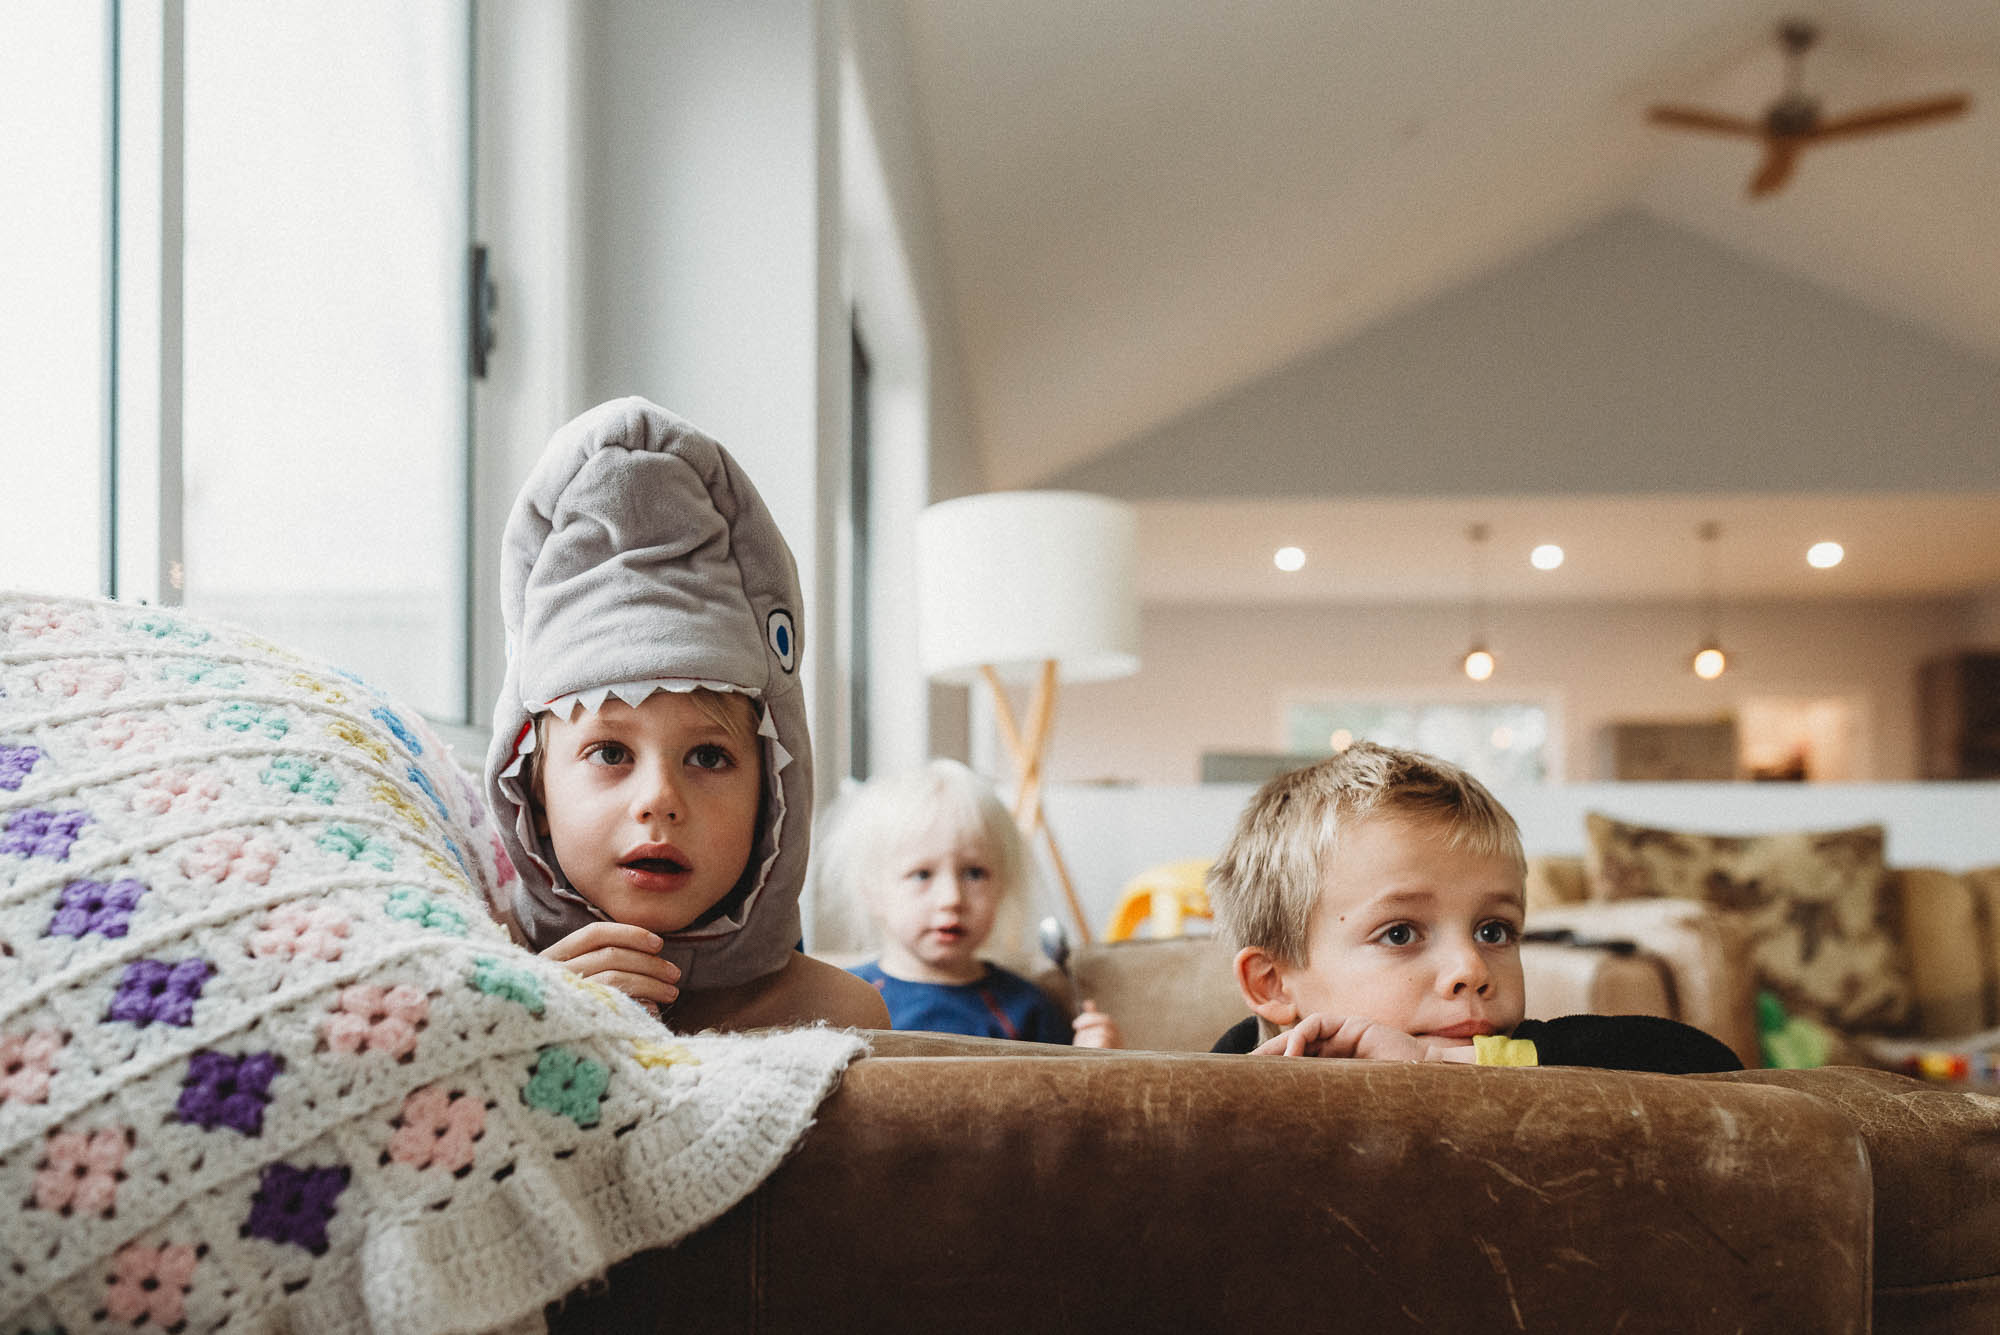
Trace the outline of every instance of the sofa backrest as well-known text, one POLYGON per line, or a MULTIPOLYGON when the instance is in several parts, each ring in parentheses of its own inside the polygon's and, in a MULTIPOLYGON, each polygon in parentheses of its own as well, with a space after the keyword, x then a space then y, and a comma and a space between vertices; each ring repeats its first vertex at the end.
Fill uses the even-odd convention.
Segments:
POLYGON ((1067 981, 1051 966, 1045 966, 1032 980, 1072 1012, 1080 1000, 1090 999, 1116 1019, 1125 1047, 1165 1051, 1206 1052, 1227 1029, 1248 1013, 1235 984, 1231 961, 1234 954, 1214 935, 1195 935, 1161 939, 1138 939, 1076 947, 1070 962, 1077 995, 1071 996, 1067 981))

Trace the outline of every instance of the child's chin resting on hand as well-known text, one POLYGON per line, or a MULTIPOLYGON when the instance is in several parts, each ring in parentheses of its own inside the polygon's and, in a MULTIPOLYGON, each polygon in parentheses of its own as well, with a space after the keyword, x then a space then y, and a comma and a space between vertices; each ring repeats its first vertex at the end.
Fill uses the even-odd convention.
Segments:
POLYGON ((1251 1054, 1512 1065, 1571 1065, 1681 1073, 1741 1069, 1728 1047, 1700 1030, 1658 1017, 1581 1015, 1528 1021, 1520 948, 1525 906, 1525 861, 1515 821, 1470 774, 1430 756, 1363 743, 1318 764, 1277 777, 1255 794, 1209 878, 1210 897, 1223 931, 1240 947, 1233 961, 1237 982, 1251 1015, 1222 1036, 1213 1050, 1251 1054))

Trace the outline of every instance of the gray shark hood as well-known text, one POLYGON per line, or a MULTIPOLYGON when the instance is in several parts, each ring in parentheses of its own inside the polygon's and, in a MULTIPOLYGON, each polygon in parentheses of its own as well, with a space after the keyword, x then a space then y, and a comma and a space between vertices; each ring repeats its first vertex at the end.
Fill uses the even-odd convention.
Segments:
POLYGON ((505 679, 495 710, 485 777, 498 828, 519 876, 510 904, 516 927, 536 951, 605 916, 564 883, 552 851, 535 830, 523 771, 537 713, 599 707, 610 694, 636 705, 656 690, 720 689, 749 695, 759 707, 764 783, 760 825, 745 872, 713 918, 667 937, 661 955, 681 967, 683 989, 709 989, 745 983, 783 968, 800 936, 799 898, 807 861, 812 806, 811 753, 799 676, 801 600, 794 558, 746 473, 715 440, 652 402, 628 397, 592 408, 556 432, 514 503, 502 540, 502 611, 510 647, 505 679))

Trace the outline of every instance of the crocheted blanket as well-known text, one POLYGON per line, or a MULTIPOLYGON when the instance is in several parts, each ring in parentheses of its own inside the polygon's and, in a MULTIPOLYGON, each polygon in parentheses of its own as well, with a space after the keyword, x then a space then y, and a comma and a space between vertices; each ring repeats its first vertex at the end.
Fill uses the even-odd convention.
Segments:
POLYGON ((266 1330, 438 1332, 540 1325, 540 1309, 629 1254, 679 1240, 752 1190, 797 1140, 861 1040, 822 1028, 763 1036, 671 1035, 628 999, 514 947, 484 910, 510 875, 478 795, 420 719, 358 682, 249 635, 157 608, 0 593, 0 1193, 0 1330, 266 1330))

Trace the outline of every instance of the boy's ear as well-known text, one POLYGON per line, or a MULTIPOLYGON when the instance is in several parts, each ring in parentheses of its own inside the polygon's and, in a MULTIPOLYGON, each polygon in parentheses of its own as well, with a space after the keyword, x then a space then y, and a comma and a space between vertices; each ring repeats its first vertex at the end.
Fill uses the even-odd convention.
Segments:
POLYGON ((1291 1026, 1299 1020, 1300 1014, 1290 996, 1283 969, 1272 955, 1260 947, 1250 946, 1239 950, 1234 961, 1234 969, 1240 992, 1253 1013, 1279 1027, 1291 1026))

